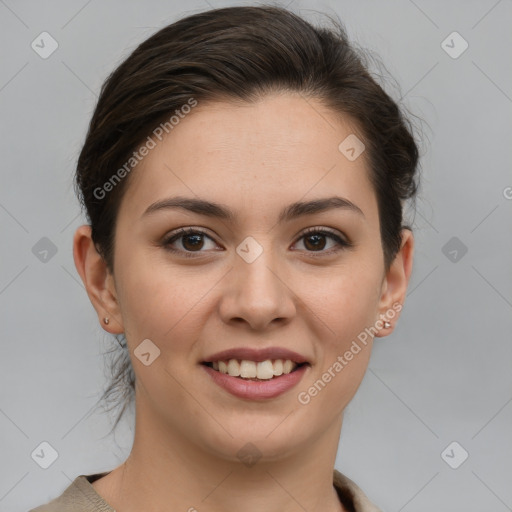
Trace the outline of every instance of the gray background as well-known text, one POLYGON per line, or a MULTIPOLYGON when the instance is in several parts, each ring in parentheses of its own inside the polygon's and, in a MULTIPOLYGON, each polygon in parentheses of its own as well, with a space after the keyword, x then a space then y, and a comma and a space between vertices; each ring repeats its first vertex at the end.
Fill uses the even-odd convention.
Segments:
MULTIPOLYGON (((453 1, 287 1, 282 4, 314 22, 321 16, 313 11, 339 14, 352 38, 363 46, 376 51, 400 86, 400 91, 389 85, 389 92, 423 120, 422 188, 414 221, 416 248, 414 270, 403 314, 393 335, 376 341, 368 372, 346 414, 336 467, 355 480, 383 511, 512 511, 512 314, 512 180, 510 151, 512 126, 512 30, 512 4, 509 0, 453 1), (440 44, 455 30, 470 44, 458 58, 452 58, 440 44), (465 449, 470 457, 457 469, 452 469, 440 455, 453 440, 459 443, 447 460, 456 464, 465 449)), ((0 32, 2 57, 0 73, 1 151, 0 223, 1 227, 0 312, 2 343, 0 401, 0 511, 25 511, 60 494, 77 475, 111 470, 127 457, 132 439, 129 415, 113 437, 105 436, 112 424, 107 414, 88 414, 107 381, 103 352, 117 342, 100 328, 72 260, 72 239, 75 228, 84 222, 72 190, 72 173, 100 87, 107 75, 136 45, 159 28, 187 14, 215 7, 245 4, 215 0, 127 2, 91 0, 36 2, 0 0, 0 32), (60 46, 51 56, 43 60, 30 46, 42 31, 48 31, 60 46), (40 467, 30 455, 45 440, 58 451, 58 458, 47 470, 40 467), (42 262, 36 255, 43 236, 51 240, 57 252, 42 262)), ((447 41, 454 51, 461 49, 461 40, 447 41)))

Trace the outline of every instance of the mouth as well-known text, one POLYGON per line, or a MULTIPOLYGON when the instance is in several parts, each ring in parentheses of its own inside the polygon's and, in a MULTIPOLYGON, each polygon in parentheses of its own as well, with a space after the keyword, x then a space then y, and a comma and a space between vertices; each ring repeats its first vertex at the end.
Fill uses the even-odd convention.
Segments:
POLYGON ((211 355, 203 360, 200 364, 216 385, 238 398, 249 400, 265 400, 279 397, 294 388, 304 377, 308 373, 312 363, 308 358, 296 352, 284 347, 269 347, 263 348, 240 347, 224 350, 211 355))
POLYGON ((257 382, 274 380, 297 371, 304 366, 310 366, 309 362, 296 362, 290 359, 268 359, 261 361, 255 361, 243 359, 223 359, 215 361, 205 361, 200 363, 219 373, 245 381, 253 381, 257 382))
POLYGON ((292 390, 304 377, 312 365, 308 362, 296 362, 285 359, 265 359, 257 361, 232 358, 228 360, 224 359, 209 361, 205 361, 200 365, 210 377, 213 383, 237 398, 252 401, 263 401, 276 398, 292 390))

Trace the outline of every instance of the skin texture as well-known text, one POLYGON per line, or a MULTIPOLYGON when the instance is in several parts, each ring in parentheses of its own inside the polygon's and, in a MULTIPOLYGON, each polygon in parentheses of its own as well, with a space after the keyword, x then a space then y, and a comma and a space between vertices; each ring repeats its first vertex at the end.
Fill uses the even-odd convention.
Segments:
MULTIPOLYGON (((372 339, 306 406, 298 402, 296 394, 309 388, 349 348, 359 333, 371 326, 396 303, 403 304, 412 268, 414 240, 411 232, 404 229, 402 246, 389 271, 385 273, 376 197, 369 180, 365 153, 351 163, 338 149, 339 144, 358 127, 347 118, 341 119, 316 100, 289 93, 267 95, 254 104, 223 102, 198 105, 136 166, 121 205, 115 235, 114 275, 110 274, 91 242, 89 225, 77 229, 74 240, 74 261, 103 328, 111 333, 125 333, 136 376, 136 428, 132 451, 126 462, 92 485, 119 512, 164 510, 253 511, 343 511, 332 486, 332 476, 344 409, 359 387, 370 357, 372 339), (304 355, 312 364, 297 387, 274 399, 253 401, 237 398, 215 385, 199 363, 217 351, 243 346, 259 348, 279 345, 304 355), (219 202, 237 213, 234 223, 178 209, 142 214, 152 202, 177 195, 219 202), (347 198, 361 209, 365 216, 346 209, 333 209, 280 224, 276 220, 281 209, 293 202, 335 196, 347 198), (163 241, 179 227, 199 228, 207 233, 199 247, 183 236, 171 244, 180 254, 167 251, 163 241), (307 228, 330 228, 355 245, 343 248, 329 237, 320 238, 320 243, 302 236, 307 228), (248 263, 235 252, 238 245, 250 235, 264 250, 254 262, 248 263), (160 355, 147 367, 132 352, 146 338, 160 348, 160 355), (263 457, 250 468, 235 455, 248 441, 255 445, 263 457), (183 256, 187 249, 194 257, 183 256), (101 321, 109 316, 109 326, 101 321)), ((390 328, 380 330, 377 336, 390 335, 400 314, 396 311, 390 328)))

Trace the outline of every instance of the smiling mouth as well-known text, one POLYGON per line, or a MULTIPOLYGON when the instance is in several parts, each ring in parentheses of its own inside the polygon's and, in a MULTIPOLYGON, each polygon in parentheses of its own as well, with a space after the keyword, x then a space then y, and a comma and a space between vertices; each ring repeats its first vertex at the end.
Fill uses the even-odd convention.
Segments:
POLYGON ((301 367, 310 363, 297 363, 290 360, 286 360, 280 359, 257 362, 246 360, 229 359, 231 360, 208 362, 203 362, 202 364, 209 367, 218 372, 226 375, 248 381, 269 381, 294 372, 301 367))

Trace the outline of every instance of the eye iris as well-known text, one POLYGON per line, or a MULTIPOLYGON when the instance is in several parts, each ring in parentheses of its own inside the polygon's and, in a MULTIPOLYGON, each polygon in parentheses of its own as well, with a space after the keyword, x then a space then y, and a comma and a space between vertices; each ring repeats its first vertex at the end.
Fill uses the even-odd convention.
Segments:
POLYGON ((308 245, 308 241, 312 239, 316 240, 316 242, 313 242, 313 249, 323 249, 325 246, 325 236, 321 234, 315 234, 311 235, 308 235, 305 239, 305 246, 309 248, 308 245), (320 241, 320 247, 318 243, 319 239, 323 239, 323 245, 320 241))
POLYGON ((202 248, 204 241, 201 234, 189 234, 183 236, 183 246, 188 250, 193 250, 198 248, 202 248), (196 241, 192 242, 191 247, 187 247, 187 243, 186 241, 192 239, 196 241))

